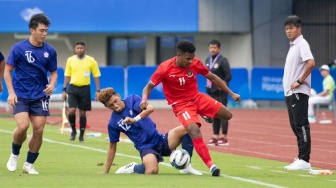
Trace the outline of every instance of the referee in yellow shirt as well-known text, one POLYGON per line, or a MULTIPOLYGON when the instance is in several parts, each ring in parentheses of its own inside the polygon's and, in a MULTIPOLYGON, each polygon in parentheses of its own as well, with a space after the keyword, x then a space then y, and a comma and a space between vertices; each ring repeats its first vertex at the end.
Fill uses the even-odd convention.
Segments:
POLYGON ((91 111, 91 105, 90 82, 90 75, 92 72, 96 87, 96 92, 95 96, 97 99, 97 95, 100 90, 100 82, 99 78, 101 75, 98 65, 94 58, 90 56, 85 54, 86 49, 84 42, 77 42, 75 45, 74 51, 76 55, 69 57, 67 61, 64 75, 65 77, 64 81, 64 85, 62 94, 62 98, 65 102, 68 99, 69 108, 68 113, 68 118, 72 131, 70 138, 71 141, 75 140, 77 132, 76 129, 76 108, 80 109, 79 110, 79 117, 80 130, 79 141, 84 143, 84 134, 87 120, 86 115, 86 111, 91 111), (69 82, 71 83, 68 89, 67 88, 69 82))

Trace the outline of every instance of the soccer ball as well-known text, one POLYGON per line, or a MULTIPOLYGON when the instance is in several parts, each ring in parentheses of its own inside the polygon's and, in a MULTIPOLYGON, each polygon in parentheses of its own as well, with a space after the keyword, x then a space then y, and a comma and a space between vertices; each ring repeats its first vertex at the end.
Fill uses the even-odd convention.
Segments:
POLYGON ((182 149, 177 149, 173 151, 170 156, 170 164, 174 167, 178 169, 183 169, 187 167, 190 163, 190 156, 188 152, 186 150, 182 149))

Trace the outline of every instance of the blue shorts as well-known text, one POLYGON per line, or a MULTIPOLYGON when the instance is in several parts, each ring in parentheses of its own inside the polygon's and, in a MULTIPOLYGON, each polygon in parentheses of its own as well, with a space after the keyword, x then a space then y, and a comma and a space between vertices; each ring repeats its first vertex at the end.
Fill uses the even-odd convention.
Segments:
POLYGON ((171 152, 169 148, 168 141, 168 133, 166 133, 163 140, 162 144, 154 148, 148 148, 142 149, 140 152, 140 154, 141 160, 145 155, 150 154, 154 154, 156 157, 158 162, 163 162, 163 156, 170 156, 171 152))
POLYGON ((41 99, 33 100, 19 98, 18 101, 13 109, 13 113, 14 115, 22 112, 27 112, 30 114, 28 115, 41 116, 50 116, 49 109, 49 99, 45 98, 41 99))

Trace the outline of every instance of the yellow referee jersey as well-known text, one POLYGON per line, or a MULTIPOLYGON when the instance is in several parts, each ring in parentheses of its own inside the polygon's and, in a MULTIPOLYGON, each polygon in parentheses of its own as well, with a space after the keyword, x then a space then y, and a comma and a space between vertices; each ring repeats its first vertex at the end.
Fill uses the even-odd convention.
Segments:
POLYGON ((78 55, 74 55, 70 57, 69 57, 66 64, 64 76, 71 77, 70 84, 77 86, 86 86, 90 84, 90 75, 92 71, 93 77, 100 77, 101 75, 98 65, 94 58, 88 55, 85 55, 84 58, 80 59, 76 56, 78 55))

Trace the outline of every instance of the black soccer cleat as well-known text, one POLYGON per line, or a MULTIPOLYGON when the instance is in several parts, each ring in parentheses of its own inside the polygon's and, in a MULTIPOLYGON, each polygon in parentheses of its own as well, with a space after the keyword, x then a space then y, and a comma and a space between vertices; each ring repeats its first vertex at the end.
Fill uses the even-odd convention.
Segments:
POLYGON ((76 137, 76 133, 71 133, 70 137, 70 141, 74 141, 76 137))
POLYGON ((214 166, 210 169, 212 176, 220 176, 220 169, 215 166, 214 166))
POLYGON ((79 142, 84 142, 84 137, 82 136, 79 137, 79 142))

